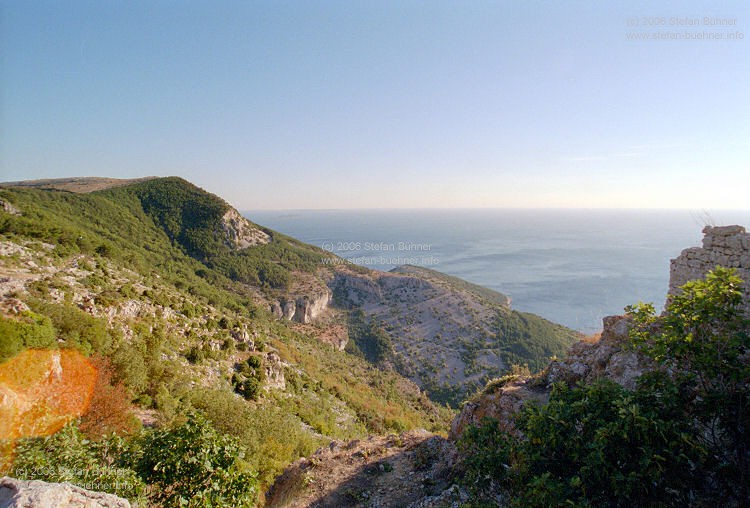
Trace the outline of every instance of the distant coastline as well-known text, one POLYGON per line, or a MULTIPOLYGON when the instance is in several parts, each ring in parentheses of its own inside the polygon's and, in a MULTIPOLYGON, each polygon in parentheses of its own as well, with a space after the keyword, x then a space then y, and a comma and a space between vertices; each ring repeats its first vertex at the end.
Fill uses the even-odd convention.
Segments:
POLYGON ((625 305, 643 301, 653 302, 659 309, 667 293, 669 261, 687 247, 700 245, 703 215, 717 224, 750 224, 750 211, 721 211, 710 214, 698 214, 688 210, 480 209, 440 210, 311 210, 247 211, 242 213, 255 222, 330 251, 352 262, 381 270, 391 270, 399 259, 409 259, 411 264, 419 264, 446 273, 509 295, 515 309, 534 313, 586 333, 599 331, 603 316, 621 313, 625 305))

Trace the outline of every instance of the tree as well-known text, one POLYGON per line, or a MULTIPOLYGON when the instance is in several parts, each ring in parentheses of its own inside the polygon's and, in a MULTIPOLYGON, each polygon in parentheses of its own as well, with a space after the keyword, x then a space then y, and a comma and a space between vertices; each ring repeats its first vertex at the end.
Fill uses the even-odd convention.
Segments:
POLYGON ((718 267, 702 280, 692 281, 682 286, 680 294, 672 296, 663 316, 656 316, 653 307, 641 304, 628 309, 633 315, 637 325, 632 334, 634 342, 639 349, 668 369, 676 383, 684 394, 695 422, 697 435, 712 455, 713 471, 711 481, 722 494, 740 502, 750 502, 750 325, 743 307, 742 281, 732 269, 718 267))

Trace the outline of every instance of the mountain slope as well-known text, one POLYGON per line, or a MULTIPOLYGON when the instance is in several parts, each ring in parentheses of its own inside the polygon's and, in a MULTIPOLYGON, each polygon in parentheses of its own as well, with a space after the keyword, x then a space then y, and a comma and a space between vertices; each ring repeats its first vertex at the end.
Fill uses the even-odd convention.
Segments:
POLYGON ((434 400, 456 406, 490 379, 509 372, 513 366, 526 366, 533 370, 541 369, 551 357, 561 355, 579 337, 578 333, 532 314, 518 312, 510 308, 508 298, 504 295, 428 269, 407 266, 397 268, 388 273, 339 270, 332 284, 336 303, 350 309, 350 335, 354 340, 349 350, 360 353, 375 364, 393 368, 425 389, 434 400))
MULTIPOLYGON (((0 188, 0 200, 9 205, 0 209, 0 362, 29 347, 70 347, 105 359, 113 368, 112 383, 121 383, 143 421, 169 424, 193 407, 205 412, 218 429, 239 438, 262 482, 269 482, 287 463, 334 438, 348 438, 419 427, 445 431, 451 413, 432 404, 414 384, 391 372, 378 371, 362 360, 332 348, 313 335, 271 315, 267 288, 234 281, 217 268, 193 258, 180 242, 180 233, 171 237, 143 206, 141 199, 159 180, 87 194, 25 188, 0 188)), ((243 250, 266 249, 276 241, 280 245, 269 252, 307 252, 304 246, 279 235, 265 245, 247 247, 243 250)), ((295 262, 268 255, 267 261, 287 270, 295 262)), ((244 249, 221 244, 227 257, 244 249)), ((217 239, 227 232, 208 228, 217 239)), ((176 182, 179 188, 189 189, 188 183, 176 182)), ((227 213, 217 205, 215 213, 227 213)))
MULTIPOLYGON (((181 277, 198 278, 215 286, 236 283, 233 288, 260 307, 271 310, 276 317, 309 324, 315 320, 328 329, 317 334, 340 347, 350 340, 349 349, 383 368, 394 368, 421 386, 436 400, 456 405, 488 380, 509 370, 512 365, 527 365, 532 369, 540 368, 549 357, 561 354, 577 335, 573 332, 535 316, 510 310, 507 296, 435 271, 416 267, 400 267, 387 274, 347 265, 324 263, 334 255, 246 221, 225 201, 181 179, 172 177, 137 181, 84 195, 73 195, 63 192, 43 192, 37 196, 46 219, 61 227, 90 229, 105 240, 93 248, 122 258, 125 252, 129 263, 144 267, 158 265, 177 255, 183 267, 190 266, 181 277), (348 318, 330 307, 335 295, 336 308, 351 311, 348 318), (77 211, 74 203, 86 203, 77 211), (139 231, 146 224, 149 231, 139 231)), ((66 233, 68 239, 77 238, 67 249, 85 248, 92 240, 85 234, 66 233)), ((21 197, 35 191, 23 188, 14 191, 21 197)))
POLYGON ((387 274, 358 267, 323 263, 333 255, 247 221, 226 202, 177 177, 127 182, 92 182, 105 187, 91 192, 70 192, 58 184, 0 186, 0 325, 7 333, 0 340, 0 362, 29 347, 64 347, 82 351, 113 372, 101 382, 104 406, 91 407, 81 420, 83 428, 100 432, 113 427, 125 432, 129 403, 145 424, 177 424, 193 409, 205 413, 215 428, 240 440, 250 468, 258 471, 261 485, 267 484, 286 464, 331 440, 419 428, 445 433, 452 413, 426 397, 455 404, 490 377, 503 373, 514 363, 535 365, 568 343, 573 332, 538 318, 510 310, 507 297, 430 270, 406 266, 387 274))

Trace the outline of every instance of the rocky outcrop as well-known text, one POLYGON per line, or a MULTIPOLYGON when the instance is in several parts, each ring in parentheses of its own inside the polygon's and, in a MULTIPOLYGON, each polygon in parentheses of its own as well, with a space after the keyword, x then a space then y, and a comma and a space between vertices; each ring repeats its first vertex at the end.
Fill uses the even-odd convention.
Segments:
POLYGON ((292 300, 272 303, 270 311, 276 318, 306 324, 314 322, 330 305, 332 301, 332 295, 330 291, 323 291, 323 292, 300 296, 292 300))
POLYGON ((514 417, 526 403, 544 403, 548 400, 552 385, 561 381, 572 387, 579 382, 589 383, 600 378, 609 379, 628 389, 634 389, 638 378, 644 373, 653 368, 653 364, 646 358, 627 348, 632 321, 629 316, 610 316, 604 318, 602 335, 597 339, 581 341, 573 345, 566 356, 560 360, 552 360, 543 372, 535 376, 504 378, 488 384, 482 394, 467 402, 452 423, 449 439, 456 441, 468 426, 479 424, 483 418, 488 417, 496 419, 505 431, 515 433, 514 417))
POLYGON ((735 268, 739 277, 744 280, 744 294, 746 303, 746 310, 750 313, 750 235, 743 226, 736 225, 716 227, 708 226, 703 229, 704 236, 701 247, 693 247, 683 250, 679 257, 671 260, 670 273, 669 294, 678 294, 680 286, 689 281, 699 279, 703 277, 717 266, 735 268))
POLYGON ((109 494, 87 490, 69 483, 50 483, 34 480, 25 481, 4 477, 0 481, 0 508, 26 508, 30 507, 39 508, 130 508, 130 503, 125 499, 109 494))
POLYGON ((654 366, 647 359, 626 347, 629 342, 629 331, 632 326, 632 319, 627 316, 611 316, 603 318, 603 330, 599 339, 595 341, 581 341, 571 347, 568 354, 564 359, 551 361, 545 373, 544 382, 547 386, 560 381, 572 386, 581 381, 588 383, 600 378, 607 378, 628 389, 635 389, 637 378, 654 366))
POLYGON ((275 352, 270 352, 265 355, 263 366, 265 373, 265 377, 264 388, 269 389, 285 390, 286 386, 284 371, 285 366, 279 355, 275 352))
POLYGON ((276 318, 306 324, 318 321, 328 310, 333 300, 333 294, 322 278, 314 274, 303 272, 294 272, 291 285, 288 292, 281 300, 271 303, 269 310, 276 318))
POLYGON ((302 323, 310 323, 326 310, 331 303, 332 299, 332 295, 330 292, 326 292, 322 294, 301 297, 296 300, 296 308, 293 320, 302 323))
POLYGON ((481 424, 482 420, 486 418, 495 419, 504 431, 513 434, 518 433, 512 420, 522 407, 529 402, 542 404, 547 402, 549 395, 549 390, 535 385, 535 381, 528 378, 512 377, 506 380, 501 379, 494 383, 490 382, 479 397, 472 398, 464 404, 460 413, 452 422, 448 439, 456 442, 467 428, 481 424))
POLYGON ((230 248, 238 250, 253 246, 266 244, 270 242, 270 236, 258 227, 254 225, 240 214, 234 208, 230 208, 221 218, 221 226, 226 243, 230 248))
POLYGON ((21 212, 9 202, 4 200, 0 199, 0 209, 9 214, 14 215, 21 215, 21 212))
POLYGON ((558 342, 559 348, 545 352, 545 356, 562 353, 578 337, 574 332, 531 315, 520 315, 511 310, 507 296, 428 269, 405 265, 386 273, 374 272, 365 273, 346 267, 339 268, 329 284, 334 293, 336 304, 341 307, 360 310, 365 323, 376 323, 389 338, 390 349, 382 363, 393 368, 432 395, 456 404, 485 384, 488 379, 504 374, 510 366, 506 360, 508 336, 516 334, 529 341, 521 349, 544 334, 546 341, 539 349, 558 342), (534 319, 534 337, 520 328, 534 319))

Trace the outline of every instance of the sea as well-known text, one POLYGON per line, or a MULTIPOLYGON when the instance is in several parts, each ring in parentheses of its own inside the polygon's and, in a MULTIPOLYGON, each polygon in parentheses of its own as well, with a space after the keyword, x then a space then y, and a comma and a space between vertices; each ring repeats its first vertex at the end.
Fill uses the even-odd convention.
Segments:
POLYGON ((677 257, 684 248, 701 245, 703 226, 738 224, 750 227, 750 210, 734 211, 571 209, 431 209, 427 210, 267 210, 242 212, 251 221, 327 250, 343 258, 369 268, 386 271, 404 263, 423 266, 493 289, 510 297, 513 309, 533 313, 587 334, 601 331, 603 317, 622 313, 625 306, 642 301, 651 303, 662 310, 668 287, 670 259, 677 257))

